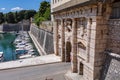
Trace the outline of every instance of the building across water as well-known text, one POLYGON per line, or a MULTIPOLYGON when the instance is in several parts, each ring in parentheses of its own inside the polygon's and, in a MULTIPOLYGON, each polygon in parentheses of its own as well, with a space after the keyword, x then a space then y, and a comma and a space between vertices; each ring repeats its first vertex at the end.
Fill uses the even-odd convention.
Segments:
MULTIPOLYGON (((103 67, 105 59, 106 59, 106 52, 109 53, 114 53, 120 55, 120 29, 120 1, 118 0, 51 0, 51 13, 52 11, 51 17, 52 15, 52 20, 54 23, 54 51, 56 55, 60 55, 63 62, 71 62, 71 70, 73 73, 77 73, 83 76, 81 77, 85 80, 100 80, 101 75, 101 71, 103 67)), ((113 79, 108 79, 111 80, 113 79)))

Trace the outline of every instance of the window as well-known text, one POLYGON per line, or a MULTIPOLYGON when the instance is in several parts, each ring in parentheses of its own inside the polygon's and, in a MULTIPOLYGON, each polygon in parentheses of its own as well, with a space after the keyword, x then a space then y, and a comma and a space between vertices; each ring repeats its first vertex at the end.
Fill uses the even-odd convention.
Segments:
POLYGON ((113 19, 120 19, 120 4, 119 6, 120 2, 116 2, 114 3, 113 4, 112 13, 110 18, 113 19))

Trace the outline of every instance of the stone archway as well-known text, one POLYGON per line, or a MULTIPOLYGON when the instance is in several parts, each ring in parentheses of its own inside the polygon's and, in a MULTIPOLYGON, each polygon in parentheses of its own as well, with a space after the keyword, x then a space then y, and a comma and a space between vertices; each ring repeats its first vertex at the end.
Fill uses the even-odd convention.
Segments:
POLYGON ((70 62, 71 60, 71 43, 70 42, 66 42, 66 46, 65 44, 66 48, 65 51, 65 60, 66 62, 70 62))

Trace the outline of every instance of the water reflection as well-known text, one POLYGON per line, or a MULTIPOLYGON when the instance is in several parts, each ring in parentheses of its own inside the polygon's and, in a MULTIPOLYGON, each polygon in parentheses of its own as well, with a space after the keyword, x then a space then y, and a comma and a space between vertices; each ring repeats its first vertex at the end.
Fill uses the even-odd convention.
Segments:
POLYGON ((12 43, 15 39, 16 38, 15 34, 7 33, 3 34, 0 34, 0 51, 3 51, 4 53, 4 61, 6 61, 15 60, 16 58, 15 51, 15 47, 12 43))

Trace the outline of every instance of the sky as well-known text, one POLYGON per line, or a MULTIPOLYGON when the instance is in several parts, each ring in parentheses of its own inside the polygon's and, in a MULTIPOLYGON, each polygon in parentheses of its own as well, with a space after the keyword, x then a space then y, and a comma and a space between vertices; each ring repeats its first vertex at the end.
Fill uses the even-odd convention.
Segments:
MULTIPOLYGON (((33 9, 37 11, 38 11, 40 5, 40 1, 41 2, 45 0, 0 0, 0 12, 6 13, 9 12, 13 12, 21 10, 26 10, 33 9)), ((51 0, 47 0, 45 1, 49 1, 51 0)))

